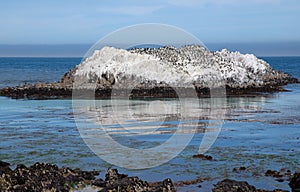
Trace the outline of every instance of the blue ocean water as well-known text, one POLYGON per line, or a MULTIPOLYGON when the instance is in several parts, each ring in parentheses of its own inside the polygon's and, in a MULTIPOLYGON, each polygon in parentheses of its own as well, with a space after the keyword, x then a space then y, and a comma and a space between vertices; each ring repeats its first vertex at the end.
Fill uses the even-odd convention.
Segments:
MULTIPOLYGON (((212 178, 207 185, 212 184, 217 180, 225 177, 243 179, 256 186, 267 189, 281 188, 289 189, 287 181, 280 183, 271 178, 266 179, 263 174, 267 169, 278 170, 283 169, 295 171, 300 169, 300 84, 293 84, 285 87, 289 92, 278 93, 267 96, 227 98, 226 103, 224 121, 221 132, 216 141, 207 153, 213 157, 216 161, 202 161, 191 157, 196 154, 203 135, 202 129, 210 127, 203 121, 199 126, 199 130, 185 150, 172 160, 158 167, 142 170, 119 169, 127 174, 136 175, 146 180, 155 181, 170 177, 175 181, 193 179, 200 177, 208 177, 212 178), (241 166, 247 167, 248 172, 242 173, 234 173, 231 169, 241 166)), ((60 166, 79 167, 86 170, 99 169, 104 172, 107 167, 114 166, 100 158, 86 145, 77 128, 74 119, 71 100, 16 100, 0 96, 0 160, 6 161, 16 165, 20 163, 29 165, 38 161, 58 164, 60 166)), ((0 87, 11 86, 27 83, 59 81, 62 75, 80 62, 82 58, 0 58, 0 87)), ((145 134, 128 138, 121 134, 116 136, 119 142, 124 142, 133 147, 149 147, 153 145, 158 145, 170 137, 177 121, 168 119, 168 126, 161 127, 161 134, 145 134)), ((300 57, 263 57, 275 69, 289 73, 300 80, 300 57)), ((140 129, 154 127, 162 123, 162 116, 155 116, 147 117, 134 113, 140 129)), ((154 101, 144 101, 133 105, 142 107, 154 101)), ((174 101, 165 100, 166 105, 174 105, 174 101)), ((102 104, 103 109, 110 106, 102 104)), ((128 109, 124 108, 124 114, 128 109)))
POLYGON ((27 83, 46 82, 50 82, 59 81, 63 74, 81 62, 81 58, 28 58, 26 57, 22 58, 16 57, 18 58, 8 58, 0 57, 0 88, 8 86, 15 86, 27 83))

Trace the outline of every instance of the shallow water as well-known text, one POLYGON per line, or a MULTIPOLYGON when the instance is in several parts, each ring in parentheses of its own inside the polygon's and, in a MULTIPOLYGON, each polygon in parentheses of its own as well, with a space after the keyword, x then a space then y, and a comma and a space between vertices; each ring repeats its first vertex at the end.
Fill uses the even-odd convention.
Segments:
MULTIPOLYGON (((299 121, 300 117, 299 107, 300 90, 299 84, 286 87, 295 91, 276 94, 271 97, 235 98, 228 98, 226 102, 226 111, 221 131, 216 141, 206 154, 212 155, 215 161, 205 161, 192 158, 198 151, 199 145, 203 137, 203 130, 210 128, 206 118, 198 118, 202 123, 197 128, 197 132, 185 150, 169 162, 157 167, 144 170, 128 170, 119 168, 124 172, 152 181, 160 180, 169 177, 176 181, 193 179, 200 177, 222 178, 226 177, 251 180, 253 184, 260 185, 264 188, 273 188, 277 185, 281 188, 287 188, 287 183, 280 183, 271 178, 268 183, 262 182, 266 179, 261 177, 267 169, 278 170, 283 168, 295 171, 299 169, 300 145, 299 141, 300 137, 299 121), (233 173, 232 168, 246 166, 250 171, 242 174, 233 173)), ((61 166, 79 167, 86 170, 97 169, 104 170, 112 165, 103 161, 92 152, 85 144, 78 131, 74 120, 71 100, 16 100, 0 97, 1 106, 0 131, 1 142, 0 159, 15 164, 23 163, 29 165, 38 161, 55 163, 61 166)), ((117 129, 116 123, 111 123, 110 132, 117 141, 135 148, 145 148, 161 144, 176 130, 176 118, 164 122, 162 116, 152 118, 137 113, 134 117, 135 122, 126 125, 139 134, 127 134, 117 129), (166 124, 158 128, 162 123, 166 124), (137 129, 132 128, 140 128, 142 132, 137 129)), ((146 108, 154 101, 135 101, 146 108)), ((174 105, 174 100, 164 100, 165 106, 174 105)), ((128 112, 128 108, 124 107, 124 113, 128 112)), ((120 100, 118 106, 124 101, 120 100)))
MULTIPOLYGON (((156 181, 169 177, 175 181, 188 180, 207 177, 212 179, 201 184, 206 192, 205 185, 209 186, 226 177, 239 180, 246 180, 251 184, 261 188, 268 189, 280 188, 289 189, 287 182, 278 182, 273 178, 264 178, 264 173, 269 169, 276 170, 285 169, 293 172, 299 170, 300 158, 300 84, 285 86, 291 92, 284 92, 266 96, 228 98, 222 101, 222 106, 218 108, 222 115, 217 117, 208 107, 209 99, 189 100, 189 115, 184 124, 192 123, 196 126, 196 133, 185 149, 177 157, 158 167, 140 170, 134 170, 119 168, 121 172, 138 176, 142 179, 156 181), (199 147, 206 130, 212 130, 222 122, 221 131, 215 142, 206 154, 211 155, 215 161, 205 161, 191 157, 198 153, 199 147), (244 166, 248 169, 244 172, 234 173, 232 168, 244 166)), ((79 167, 86 170, 98 169, 104 172, 111 164, 102 160, 85 144, 76 125, 71 100, 15 100, 0 96, 0 134, 1 140, 0 149, 0 159, 11 163, 15 165, 21 163, 29 165, 38 161, 58 164, 60 166, 79 167)), ((176 100, 168 100, 132 100, 129 104, 123 100, 116 100, 116 111, 111 111, 111 103, 107 100, 98 101, 96 111, 100 117, 101 122, 90 121, 86 124, 102 125, 115 140, 129 147, 144 149, 160 145, 174 134, 181 118, 180 103, 176 100), (119 117, 114 119, 110 117, 119 117)), ((292 70, 297 61, 281 61, 277 58, 268 58, 276 67, 280 67, 279 62, 285 65, 289 63, 293 67, 281 66, 282 69, 287 69, 299 78, 299 69, 292 70)), ((188 186, 188 189, 202 190, 196 186, 188 186)), ((182 191, 187 190, 187 187, 181 187, 182 191)), ((191 132, 181 133, 188 134, 191 132)))

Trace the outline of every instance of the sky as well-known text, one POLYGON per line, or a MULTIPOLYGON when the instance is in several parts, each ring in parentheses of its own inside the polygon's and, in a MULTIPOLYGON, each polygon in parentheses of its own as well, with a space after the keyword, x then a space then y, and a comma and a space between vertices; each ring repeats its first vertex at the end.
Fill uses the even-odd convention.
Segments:
POLYGON ((296 43, 300 47, 300 4, 299 0, 251 0, 247 1, 243 0, 153 0, 149 1, 135 0, 32 0, 12 0, 8 1, 0 0, 0 45, 38 44, 39 45, 49 44, 53 45, 58 44, 93 44, 106 35, 120 28, 141 23, 161 23, 175 26, 181 28, 194 35, 205 44, 217 45, 240 44, 269 44, 292 43, 294 48, 296 43))

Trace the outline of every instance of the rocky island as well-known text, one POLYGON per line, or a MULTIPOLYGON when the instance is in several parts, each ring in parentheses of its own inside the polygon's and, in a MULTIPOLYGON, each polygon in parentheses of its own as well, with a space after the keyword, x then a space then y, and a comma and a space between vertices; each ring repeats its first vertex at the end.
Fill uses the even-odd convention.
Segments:
POLYGON ((96 51, 77 66, 66 73, 59 82, 30 84, 14 87, 8 87, 0 90, 0 95, 15 98, 27 98, 40 99, 63 98, 71 97, 74 86, 78 89, 93 89, 97 98, 110 98, 113 89, 121 96, 140 97, 178 97, 174 88, 183 90, 190 89, 196 90, 198 97, 206 97, 210 95, 210 90, 221 88, 226 90, 226 96, 237 95, 242 95, 283 91, 282 86, 292 83, 298 83, 298 80, 283 72, 274 70, 268 63, 251 54, 242 54, 238 52, 231 52, 225 49, 214 52, 207 50, 205 47, 196 45, 187 45, 180 48, 170 47, 169 46, 158 48, 138 48, 127 50, 110 47, 105 47, 96 51))

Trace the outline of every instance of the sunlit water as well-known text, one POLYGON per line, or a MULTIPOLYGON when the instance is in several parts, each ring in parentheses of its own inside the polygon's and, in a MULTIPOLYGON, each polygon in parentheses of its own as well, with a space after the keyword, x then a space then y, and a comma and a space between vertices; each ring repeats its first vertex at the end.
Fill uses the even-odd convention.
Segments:
MULTIPOLYGON (((216 116, 204 104, 210 101, 206 99, 190 100, 191 110, 189 120, 197 124, 195 135, 183 151, 175 158, 157 167, 141 170, 132 170, 120 168, 120 172, 138 176, 143 179, 151 181, 161 180, 165 178, 171 178, 175 181, 195 179, 199 177, 209 177, 213 180, 206 182, 208 186, 226 177, 241 180, 247 180, 251 184, 266 189, 282 188, 289 189, 287 182, 278 183, 274 178, 263 177, 266 170, 270 169, 274 170, 287 169, 294 171, 299 170, 300 158, 300 85, 294 84, 285 87, 292 92, 283 92, 267 96, 227 98, 220 109, 222 113, 222 122, 221 131, 216 141, 206 154, 213 156, 214 161, 205 161, 191 157, 198 153, 199 147, 206 130, 215 129, 214 121, 216 116), (241 173, 233 173, 232 168, 246 166, 248 171, 241 173)), ((103 172, 109 167, 114 166, 98 157, 84 142, 76 125, 71 100, 15 100, 0 96, 0 134, 1 140, 0 149, 0 159, 11 163, 15 165, 21 163, 29 165, 38 161, 58 164, 60 166, 79 167, 85 170, 97 169, 103 172)), ((117 109, 113 111, 108 100, 97 101, 98 107, 96 111, 99 117, 97 121, 90 121, 89 123, 103 126, 116 141, 129 147, 141 149, 160 145, 174 134, 181 119, 180 112, 180 103, 176 100, 136 100, 130 101, 129 106, 126 100, 117 100, 117 109)), ((299 70, 296 66, 300 59, 291 61, 287 58, 265 58, 278 69, 285 69, 299 78, 299 70)), ((64 71, 60 70, 60 75, 64 71)), ((72 65, 77 64, 73 61, 72 65)), ((5 83, 4 79, 1 83, 5 83)))

